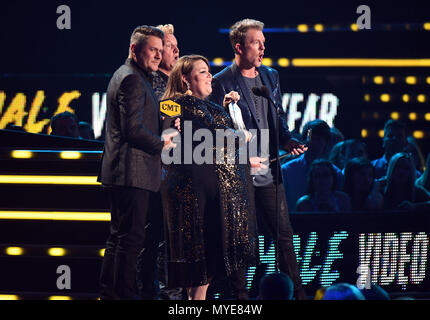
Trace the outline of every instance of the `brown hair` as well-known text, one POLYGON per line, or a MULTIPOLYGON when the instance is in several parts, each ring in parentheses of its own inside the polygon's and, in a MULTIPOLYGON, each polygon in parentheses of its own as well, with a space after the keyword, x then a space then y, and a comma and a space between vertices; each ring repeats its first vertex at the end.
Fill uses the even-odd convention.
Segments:
POLYGON ((244 45, 246 37, 246 34, 249 29, 256 29, 262 31, 264 27, 264 23, 257 20, 251 19, 243 19, 243 20, 236 22, 230 29, 229 36, 231 44, 235 53, 237 53, 235 47, 236 44, 239 43, 242 45, 244 45))
POLYGON ((139 47, 140 47, 146 43, 149 36, 154 36, 159 38, 162 40, 164 39, 164 35, 163 31, 157 28, 152 26, 143 25, 135 28, 130 38, 130 45, 134 44, 139 47))
POLYGON ((188 75, 193 70, 193 66, 196 61, 200 60, 204 61, 209 68, 209 62, 207 58, 203 56, 199 55, 185 55, 180 58, 176 63, 170 74, 166 88, 165 92, 161 99, 166 99, 174 97, 185 93, 187 89, 186 85, 182 78, 182 76, 188 75))

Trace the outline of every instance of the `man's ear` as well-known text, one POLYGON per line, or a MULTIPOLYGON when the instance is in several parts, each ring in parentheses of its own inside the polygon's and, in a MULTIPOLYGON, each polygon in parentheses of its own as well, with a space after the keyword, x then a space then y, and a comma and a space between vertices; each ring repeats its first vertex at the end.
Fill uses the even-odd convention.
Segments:
POLYGON ((130 52, 134 55, 136 55, 135 51, 136 53, 136 44, 134 43, 130 45, 130 52))
POLYGON ((237 54, 241 54, 243 53, 241 44, 240 43, 236 43, 235 46, 235 50, 237 54))

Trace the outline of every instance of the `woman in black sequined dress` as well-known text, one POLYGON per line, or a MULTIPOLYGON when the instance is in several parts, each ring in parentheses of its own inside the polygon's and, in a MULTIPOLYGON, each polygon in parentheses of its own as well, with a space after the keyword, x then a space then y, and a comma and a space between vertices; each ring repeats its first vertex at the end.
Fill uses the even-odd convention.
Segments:
MULTIPOLYGON (((175 152, 181 151, 180 160, 164 166, 165 175, 162 186, 162 193, 167 249, 168 283, 169 287, 187 287, 189 299, 205 299, 207 287, 215 276, 229 276, 240 268, 257 264, 257 233, 253 201, 250 197, 253 193, 248 191, 251 185, 248 163, 239 162, 239 144, 246 145, 249 134, 243 134, 240 144, 236 138, 235 151, 228 152, 224 145, 216 147, 216 131, 223 130, 229 134, 238 134, 234 130, 231 118, 224 107, 205 100, 212 91, 211 84, 212 76, 209 71, 209 63, 205 57, 193 55, 180 57, 171 73, 163 99, 169 99, 181 106, 181 129, 180 140, 175 152), (198 129, 206 129, 206 133, 210 132, 213 138, 210 150, 205 152, 213 151, 213 156, 202 153, 207 162, 202 164, 194 159, 190 160, 195 150, 199 155, 202 148, 196 148, 204 141, 193 141, 191 135, 187 136, 187 131, 194 135, 198 129), (216 162, 217 151, 224 161, 216 162), (232 163, 226 161, 227 156, 233 159, 232 163)), ((237 93, 231 92, 225 98, 225 105, 239 98, 237 93)))

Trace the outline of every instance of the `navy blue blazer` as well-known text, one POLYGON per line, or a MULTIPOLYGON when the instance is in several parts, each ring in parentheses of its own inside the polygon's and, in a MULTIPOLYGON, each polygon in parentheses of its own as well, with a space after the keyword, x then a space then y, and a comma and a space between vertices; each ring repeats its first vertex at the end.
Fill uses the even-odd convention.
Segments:
MULTIPOLYGON (((220 105, 223 105, 224 96, 231 91, 237 91, 241 98, 238 102, 242 115, 247 130, 254 129, 261 129, 257 121, 254 100, 251 96, 241 73, 236 64, 235 62, 231 66, 227 67, 215 75, 213 79, 212 86, 213 91, 208 99, 220 105)), ((278 72, 274 69, 262 65, 257 70, 261 77, 262 83, 268 88, 272 98, 280 107, 282 103, 278 72)), ((291 137, 286 120, 286 115, 281 107, 280 114, 280 146, 286 144, 291 137)), ((272 103, 269 101, 270 111, 272 116, 268 118, 271 122, 270 127, 271 130, 276 128, 276 110, 272 103)))
MULTIPOLYGON (((234 63, 230 66, 225 68, 214 76, 212 84, 212 93, 208 99, 220 105, 223 105, 224 96, 231 91, 237 91, 241 97, 237 104, 241 109, 243 120, 247 129, 261 129, 257 120, 254 99, 252 98, 244 79, 236 63, 234 63)), ((282 103, 281 91, 279 81, 279 74, 275 69, 262 65, 257 70, 260 75, 263 85, 268 88, 272 99, 281 107, 282 103)), ((276 107, 269 100, 269 106, 271 114, 269 118, 269 128, 271 133, 270 140, 270 155, 272 159, 276 156, 276 147, 273 133, 276 127, 276 107)), ((281 148, 289 142, 291 134, 288 128, 285 112, 280 107, 280 119, 279 142, 281 148)), ((279 175, 281 182, 282 180, 281 173, 279 175)), ((279 164, 277 169, 280 170, 279 164)))

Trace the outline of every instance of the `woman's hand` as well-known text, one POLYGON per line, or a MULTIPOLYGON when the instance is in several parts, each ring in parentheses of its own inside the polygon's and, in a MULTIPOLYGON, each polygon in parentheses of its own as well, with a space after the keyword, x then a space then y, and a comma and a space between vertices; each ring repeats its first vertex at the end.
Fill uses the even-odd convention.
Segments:
POLYGON ((231 91, 231 92, 227 94, 224 96, 223 105, 226 109, 231 102, 235 102, 235 103, 240 99, 240 95, 235 91, 231 91))

